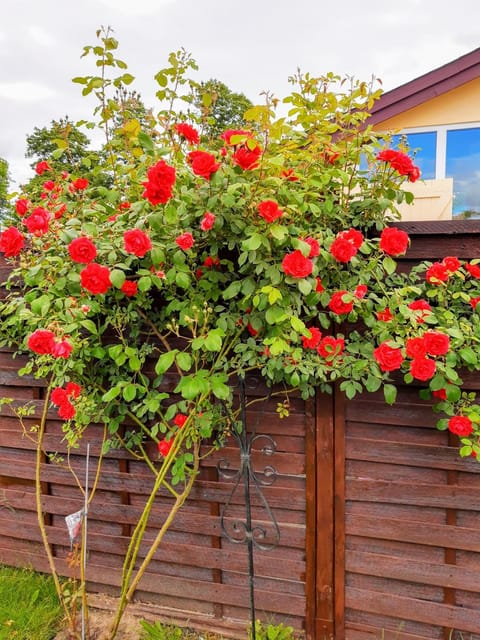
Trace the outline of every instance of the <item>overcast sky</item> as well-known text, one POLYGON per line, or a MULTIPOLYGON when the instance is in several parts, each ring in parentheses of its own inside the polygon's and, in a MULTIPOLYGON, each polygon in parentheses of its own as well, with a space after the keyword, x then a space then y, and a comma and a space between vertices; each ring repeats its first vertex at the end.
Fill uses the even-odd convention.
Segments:
POLYGON ((88 74, 91 70, 89 63, 80 57, 84 45, 96 43, 95 32, 102 25, 112 27, 120 44, 118 56, 128 63, 130 72, 137 78, 134 87, 141 93, 147 105, 155 107, 152 96, 155 90, 154 73, 165 65, 169 52, 183 47, 193 55, 200 67, 197 78, 202 81, 214 77, 224 82, 234 91, 243 93, 254 102, 261 102, 260 93, 269 89, 281 98, 289 92, 288 78, 298 67, 315 75, 329 72, 352 75, 361 80, 369 80, 373 74, 382 80, 384 89, 388 90, 407 82, 480 46, 480 0, 320 0, 40 0, 2 0, 0 28, 0 156, 9 162, 11 175, 15 182, 26 180, 30 174, 28 162, 24 158, 26 137, 35 126, 42 127, 67 114, 73 119, 91 116, 92 103, 81 98, 81 87, 71 83, 71 77, 88 74))

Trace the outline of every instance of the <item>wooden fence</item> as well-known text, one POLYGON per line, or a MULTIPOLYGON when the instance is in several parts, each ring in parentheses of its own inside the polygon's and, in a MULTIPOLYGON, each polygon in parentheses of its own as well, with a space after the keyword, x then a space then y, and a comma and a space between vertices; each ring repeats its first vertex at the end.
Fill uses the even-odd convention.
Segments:
MULTIPOLYGON (((320 396, 310 404, 295 399, 290 419, 279 420, 272 400, 249 415, 249 423, 275 439, 278 453, 267 461, 277 468, 276 481, 264 491, 280 525, 280 546, 271 551, 255 551, 256 595, 259 616, 305 630, 308 640, 430 640, 438 638, 457 640, 480 640, 480 464, 459 458, 455 440, 434 428, 436 418, 427 402, 420 401, 415 389, 401 387, 398 404, 387 408, 379 394, 365 394, 347 403, 341 395, 320 396)), ((239 466, 238 446, 231 444, 206 461, 192 495, 140 585, 136 600, 149 604, 148 613, 186 621, 199 627, 221 630, 227 636, 245 639, 249 615, 247 556, 245 547, 228 542, 221 530, 219 514, 234 485, 218 474, 217 463, 226 458, 233 469, 239 466)), ((118 450, 109 454, 104 478, 90 510, 88 576, 95 590, 113 594, 118 584, 121 554, 151 480, 142 465, 118 450)), ((22 434, 12 411, 5 407, 0 415, 0 562, 48 570, 43 556, 34 508, 34 445, 22 434)), ((45 458, 43 465, 42 503, 53 548, 63 573, 68 574, 67 557, 70 548, 63 516, 82 508, 82 499, 69 471, 45 458)), ((480 257, 479 222, 404 224, 414 240, 403 267, 420 259, 440 259, 447 254, 467 258, 480 257)), ((0 355, 0 396, 13 397, 19 406, 30 400, 38 413, 27 421, 27 430, 36 422, 43 392, 41 383, 29 377, 18 378, 17 371, 22 362, 4 351, 0 355)), ((60 423, 53 410, 48 421, 47 440, 49 451, 66 454, 60 423)), ((150 534, 162 522, 170 497, 162 494, 154 511, 150 534)), ((243 518, 243 496, 238 490, 231 503, 226 522, 243 518)), ((85 464, 85 443, 69 457, 81 479, 85 464)), ((99 435, 93 427, 88 436, 93 465, 98 455, 99 435)), ((253 494, 253 514, 258 523, 268 523, 257 495, 253 494)), ((261 444, 253 455, 258 469, 263 467, 261 444)), ((471 375, 466 381, 469 388, 480 389, 480 381, 471 375)), ((257 381, 250 381, 249 396, 261 393, 257 381)))

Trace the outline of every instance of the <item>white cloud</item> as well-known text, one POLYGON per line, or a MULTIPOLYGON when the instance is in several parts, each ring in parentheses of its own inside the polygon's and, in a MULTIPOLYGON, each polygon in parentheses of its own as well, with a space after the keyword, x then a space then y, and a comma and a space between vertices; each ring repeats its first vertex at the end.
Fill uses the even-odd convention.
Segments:
POLYGON ((0 97, 9 100, 21 102, 36 102, 50 98, 56 93, 47 86, 32 82, 25 81, 23 82, 0 82, 0 97))
POLYGON ((35 44, 46 47, 51 47, 55 44, 55 40, 45 29, 37 25, 29 25, 27 28, 27 34, 35 44))
POLYGON ((112 10, 117 10, 125 15, 132 16, 141 16, 152 15, 158 12, 163 6, 175 2, 175 0, 134 0, 132 3, 132 0, 99 0, 100 3, 112 10))

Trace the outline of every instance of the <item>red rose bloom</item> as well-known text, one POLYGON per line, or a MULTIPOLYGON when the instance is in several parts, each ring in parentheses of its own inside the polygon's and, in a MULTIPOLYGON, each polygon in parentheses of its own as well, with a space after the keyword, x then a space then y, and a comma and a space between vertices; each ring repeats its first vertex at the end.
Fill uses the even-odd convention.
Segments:
POLYGON ((368 291, 368 287, 364 284, 360 284, 355 288, 354 292, 354 296, 359 299, 363 299, 368 291))
POLYGON ((67 359, 70 355, 73 350, 73 346, 71 344, 68 340, 64 339, 58 342, 55 342, 52 348, 51 353, 55 358, 62 358, 67 359))
POLYGON ((138 291, 138 287, 137 282, 133 281, 126 280, 122 285, 120 289, 126 296, 132 296, 136 295, 138 291))
POLYGON ((210 181, 212 175, 219 169, 220 163, 215 162, 215 156, 207 152, 201 151, 192 151, 187 156, 188 161, 190 162, 193 173, 210 181))
POLYGON ((392 347, 388 345, 388 342, 382 342, 374 351, 374 357, 382 371, 387 372, 396 370, 400 368, 404 359, 400 348, 392 347))
POLYGON ((339 315, 346 314, 350 312, 353 308, 353 301, 348 302, 344 302, 343 296, 349 292, 345 290, 341 290, 333 294, 328 305, 331 311, 339 315))
POLYGON ((4 254, 6 258, 19 255, 20 252, 24 245, 24 237, 16 227, 9 227, 0 234, 0 251, 4 254))
POLYGON ((446 282, 449 278, 449 273, 447 269, 444 265, 439 262, 435 262, 427 269, 426 274, 426 279, 429 284, 439 285, 443 282, 446 282))
POLYGON ((68 402, 68 395, 66 390, 61 387, 56 387, 58 388, 53 389, 51 393, 50 398, 52 403, 58 406, 68 402))
POLYGON ((175 417, 173 421, 176 426, 180 429, 183 427, 188 419, 188 416, 184 414, 178 413, 175 417))
POLYGON ((332 336, 325 336, 321 341, 317 348, 317 352, 328 361, 330 361, 334 358, 342 354, 344 350, 345 343, 343 337, 335 338, 332 336))
POLYGON ((16 201, 15 205, 16 211, 17 212, 19 216, 24 216, 27 212, 30 205, 30 202, 25 198, 21 198, 16 201))
POLYGON ((393 319, 393 315, 390 309, 388 308, 387 308, 381 311, 377 312, 376 313, 377 319, 383 322, 388 322, 392 320, 393 319))
POLYGON ((42 161, 36 164, 35 171, 38 175, 42 175, 44 172, 52 170, 50 166, 47 161, 42 161))
POLYGON ((78 178, 72 182, 71 186, 74 191, 79 191, 84 190, 89 186, 89 182, 88 179, 84 178, 78 178))
POLYGON ((407 356, 414 359, 419 358, 424 358, 427 352, 425 344, 423 337, 415 337, 413 338, 408 338, 406 342, 406 352, 407 356))
POLYGON ((442 388, 444 389, 433 390, 432 392, 432 396, 441 400, 446 400, 447 396, 446 391, 446 389, 442 388))
POLYGON ((73 382, 68 382, 65 388, 65 391, 68 397, 70 397, 77 398, 80 394, 82 390, 81 386, 73 382))
POLYGON ((309 339, 307 336, 302 336, 302 343, 304 348, 311 349, 316 349, 320 341, 322 335, 320 330, 315 327, 309 327, 309 329, 311 336, 309 339))
POLYGON ((380 249, 389 255, 398 256, 406 253, 409 243, 409 237, 406 232, 395 227, 387 227, 382 230, 379 245, 380 249))
POLYGON ((480 301, 480 296, 476 297, 472 297, 469 302, 474 310, 475 310, 477 306, 480 301))
POLYGON ((206 212, 203 217, 200 223, 200 227, 202 231, 206 231, 210 230, 213 226, 215 221, 215 216, 214 214, 210 212, 206 212))
POLYGON ((95 245, 91 240, 85 237, 80 237, 75 239, 68 245, 68 249, 71 259, 75 262, 83 264, 87 264, 91 262, 96 258, 97 252, 95 245))
POLYGON ((363 244, 364 238, 363 234, 356 229, 352 228, 351 229, 340 232, 338 236, 349 241, 359 250, 362 244, 363 244))
POLYGON ((124 247, 127 252, 135 255, 138 257, 144 257, 147 252, 152 249, 152 244, 147 234, 139 229, 133 229, 124 232, 124 247))
POLYGON ((222 139, 229 145, 235 146, 245 141, 245 138, 252 138, 253 136, 251 132, 246 130, 236 129, 228 129, 223 132, 220 136, 221 140, 222 139))
POLYGON ((457 257, 451 256, 446 256, 442 261, 442 263, 445 267, 450 273, 456 272, 461 266, 461 262, 459 261, 457 257))
POLYGON ((207 256, 202 265, 208 268, 215 268, 220 269, 221 265, 220 260, 218 257, 207 256))
POLYGON ((25 224, 27 227, 28 231, 36 236, 41 236, 48 232, 49 228, 49 222, 51 217, 50 213, 41 207, 36 207, 33 211, 29 217, 24 219, 25 224))
POLYGON ((194 240, 192 234, 188 232, 187 232, 183 234, 182 234, 176 238, 175 242, 181 249, 185 250, 189 250, 194 244, 194 240))
POLYGON ((153 206, 166 203, 173 196, 173 186, 175 182, 176 176, 175 168, 167 164, 164 160, 161 160, 147 170, 147 181, 141 183, 145 188, 143 195, 153 206))
POLYGON ((76 411, 75 412, 75 408, 67 399, 67 401, 61 404, 58 409, 58 416, 64 420, 68 420, 72 419, 75 415, 76 411))
POLYGON ((166 457, 171 449, 173 445, 173 439, 168 441, 164 439, 160 441, 159 441, 157 445, 159 453, 164 457, 166 457))
POLYGON ((470 275, 473 277, 480 279, 480 265, 478 264, 473 264, 469 263, 465 265, 465 266, 470 275))
POLYGON ((317 277, 316 280, 315 292, 320 293, 324 292, 325 290, 320 277, 317 277))
POLYGON ((448 352, 450 345, 450 340, 447 334, 437 331, 429 331, 424 334, 423 338, 426 350, 429 355, 435 356, 444 355, 448 352))
POLYGON ((312 274, 313 269, 313 265, 312 261, 305 257, 300 250, 296 250, 285 256, 282 262, 282 271, 288 276, 296 278, 304 278, 312 274))
POLYGON ((320 247, 319 242, 315 239, 311 237, 308 237, 303 240, 310 246, 310 251, 308 256, 309 258, 313 258, 318 256, 320 252, 320 247))
POLYGON ((193 145, 199 143, 200 139, 198 131, 192 126, 186 123, 179 123, 174 125, 174 130, 190 144, 193 145))
POLYGON ((233 159, 234 163, 240 167, 245 170, 251 170, 256 168, 259 163, 259 159, 261 155, 261 147, 257 145, 251 150, 247 145, 243 145, 236 149, 233 155, 233 159))
POLYGON ((338 262, 347 263, 357 254, 358 250, 351 242, 346 239, 342 237, 338 236, 333 242, 330 248, 330 253, 338 262))
POLYGON ((259 203, 257 209, 260 216, 269 223, 273 222, 279 218, 283 215, 283 211, 279 208, 278 203, 272 200, 266 200, 259 203))
POLYGON ((419 299, 408 304, 408 309, 415 311, 419 311, 419 313, 415 314, 417 322, 421 324, 424 322, 424 317, 428 315, 432 310, 430 305, 426 300, 419 299))
POLYGON ((80 272, 81 286, 94 295, 106 293, 111 285, 110 274, 108 267, 102 266, 96 263, 90 263, 80 272))
POLYGON ((411 182, 415 182, 420 176, 420 171, 418 167, 413 164, 413 162, 409 156, 403 152, 391 149, 387 149, 377 154, 377 159, 383 161, 388 162, 392 168, 396 170, 401 175, 407 176, 411 182))
POLYGON ((448 424, 448 429, 453 433, 461 437, 465 437, 470 435, 473 431, 473 426, 472 422, 468 417, 464 416, 454 416, 449 419, 448 424))
POLYGON ((40 355, 51 354, 55 343, 55 336, 53 332, 49 330, 37 329, 28 337, 27 344, 28 348, 34 352, 40 355))
POLYGON ((424 357, 420 357, 412 360, 410 367, 410 372, 412 376, 416 379, 421 381, 425 381, 431 379, 435 373, 436 369, 436 364, 434 360, 424 357))

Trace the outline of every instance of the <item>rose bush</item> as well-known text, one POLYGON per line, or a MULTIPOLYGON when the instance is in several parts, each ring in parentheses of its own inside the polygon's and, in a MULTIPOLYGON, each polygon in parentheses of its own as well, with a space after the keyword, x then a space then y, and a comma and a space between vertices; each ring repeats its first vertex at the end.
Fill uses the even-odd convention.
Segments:
MULTIPOLYGON (((358 392, 383 390, 388 403, 394 402, 396 393, 392 371, 408 383, 418 380, 443 414, 438 426, 462 437, 461 455, 479 454, 480 412, 472 396, 461 391, 461 368, 479 369, 480 260, 464 263, 451 255, 440 263, 419 265, 408 274, 397 273, 395 258, 408 251, 409 235, 392 225, 398 204, 412 197, 401 185, 418 179, 420 173, 406 153, 392 150, 368 126, 368 112, 378 93, 361 81, 340 85, 333 73, 316 79, 308 74, 293 77, 294 90, 284 101, 289 114, 277 118, 273 97, 246 113, 250 129, 226 131, 218 141, 204 137, 201 119, 174 107, 178 100, 190 104, 189 93, 177 95, 177 87, 196 86, 186 75, 195 64, 185 52, 170 55, 170 66, 157 74, 158 97, 170 105, 159 113, 154 126, 146 130, 133 118, 114 128, 118 107, 109 92, 132 81, 123 62, 113 56, 118 44, 108 33, 100 33, 101 44, 84 49, 105 73, 75 79, 86 95, 94 93, 100 101, 97 125, 105 128, 112 188, 90 186, 80 175, 55 174, 47 160, 38 163, 36 173, 46 178, 39 203, 17 194, 18 223, 0 232, 0 249, 13 267, 2 306, 1 341, 30 357, 21 372, 48 380, 47 402, 56 405, 70 443, 76 441, 92 421, 105 423, 107 436, 103 447, 124 446, 143 459, 155 478, 152 492, 125 558, 120 606, 112 632, 114 638, 119 618, 166 530, 162 527, 147 556, 139 562, 138 554, 153 498, 163 485, 175 496, 172 517, 184 502, 198 470, 201 441, 220 447, 230 429, 239 428, 232 383, 256 370, 280 397, 295 388, 306 398, 337 383, 350 399, 358 392), (120 75, 110 79, 105 71, 119 69, 120 75), (361 158, 366 157, 369 170, 361 170, 361 158), (158 449, 158 459, 152 458, 151 443, 158 449)), ((286 405, 281 397, 279 413, 284 415, 286 405)))

